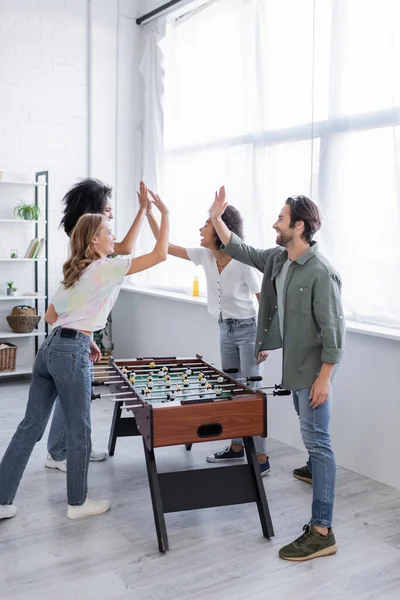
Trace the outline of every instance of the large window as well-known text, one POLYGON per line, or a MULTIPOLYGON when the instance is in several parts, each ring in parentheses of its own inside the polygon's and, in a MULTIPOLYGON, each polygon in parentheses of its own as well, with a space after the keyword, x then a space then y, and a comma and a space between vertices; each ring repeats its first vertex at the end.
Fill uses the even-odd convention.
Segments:
MULTIPOLYGON (((244 214, 246 241, 258 248, 274 244, 272 224, 285 200, 290 194, 306 194, 319 204, 323 215, 323 228, 316 238, 322 251, 343 276, 343 296, 347 318, 361 322, 400 327, 400 38, 400 2, 393 0, 218 0, 205 9, 170 28, 160 44, 163 55, 164 83, 164 172, 162 192, 171 209, 171 240, 176 244, 194 246, 199 242, 198 228, 204 222, 216 188, 225 183, 229 200, 244 214)), ((188 289, 193 278, 193 267, 175 258, 156 271, 153 284, 167 288, 188 289)))

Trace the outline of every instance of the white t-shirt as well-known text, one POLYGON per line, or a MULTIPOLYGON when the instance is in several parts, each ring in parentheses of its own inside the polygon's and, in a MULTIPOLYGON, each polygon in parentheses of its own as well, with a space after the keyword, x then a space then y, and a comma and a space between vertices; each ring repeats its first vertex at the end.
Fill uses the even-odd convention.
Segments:
POLYGON ((214 317, 218 319, 221 313, 223 319, 231 318, 238 319, 246 319, 256 316, 256 310, 252 295, 261 291, 261 274, 252 267, 232 259, 224 269, 219 273, 215 257, 211 250, 199 247, 197 248, 187 248, 186 251, 189 258, 194 264, 203 266, 205 272, 207 284, 207 296, 208 312, 214 317))
POLYGON ((105 258, 94 261, 86 268, 78 281, 71 287, 67 289, 61 284, 52 300, 58 318, 52 327, 65 327, 87 331, 97 331, 104 328, 109 314, 117 299, 124 277, 130 268, 131 258, 105 258))

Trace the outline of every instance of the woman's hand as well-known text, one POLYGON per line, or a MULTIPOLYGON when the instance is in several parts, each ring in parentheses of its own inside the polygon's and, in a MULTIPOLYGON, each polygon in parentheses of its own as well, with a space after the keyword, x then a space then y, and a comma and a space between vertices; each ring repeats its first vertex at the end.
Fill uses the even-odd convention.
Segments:
POLYGON ((147 212, 150 201, 148 197, 148 191, 146 186, 142 180, 140 184, 139 192, 137 192, 138 200, 139 200, 140 210, 143 211, 147 212))
POLYGON ((90 345, 90 349, 89 358, 91 362, 97 362, 101 360, 101 352, 99 348, 96 343, 92 340, 91 339, 90 345))
POLYGON ((152 199, 152 203, 157 207, 161 214, 168 214, 169 211, 167 207, 160 198, 159 196, 150 190, 148 190, 149 194, 150 194, 152 199))
POLYGON ((210 209, 210 215, 211 219, 217 219, 221 217, 225 210, 228 204, 227 199, 226 201, 225 186, 221 186, 218 192, 215 192, 215 196, 213 204, 210 209))

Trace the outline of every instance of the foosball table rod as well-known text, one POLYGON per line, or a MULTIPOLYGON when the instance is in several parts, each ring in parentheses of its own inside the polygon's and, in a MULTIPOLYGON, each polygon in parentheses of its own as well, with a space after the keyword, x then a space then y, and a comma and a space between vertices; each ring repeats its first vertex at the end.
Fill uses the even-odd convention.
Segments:
POLYGON ((92 400, 97 399, 101 399, 110 397, 123 396, 131 395, 133 400, 135 398, 132 391, 124 392, 116 391, 116 392, 108 394, 92 394, 92 400))
MULTIPOLYGON (((210 391, 205 390, 201 392, 197 391, 190 393, 185 393, 184 391, 180 392, 172 392, 168 390, 164 392, 164 395, 158 395, 161 390, 157 390, 157 395, 150 394, 146 394, 142 393, 142 397, 149 400, 168 400, 167 395, 173 393, 175 399, 184 399, 188 397, 199 396, 207 396, 211 395, 216 396, 224 400, 222 393, 219 397, 214 390, 210 391)), ((234 392, 237 390, 229 390, 229 392, 234 392)), ((242 391, 241 389, 238 391, 242 391)))

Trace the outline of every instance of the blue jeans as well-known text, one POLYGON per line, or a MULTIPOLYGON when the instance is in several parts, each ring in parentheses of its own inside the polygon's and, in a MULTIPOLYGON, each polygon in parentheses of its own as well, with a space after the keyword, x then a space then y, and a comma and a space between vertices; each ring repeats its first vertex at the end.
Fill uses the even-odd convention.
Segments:
POLYGON ((59 461, 65 460, 67 452, 66 443, 67 428, 65 416, 59 399, 57 398, 55 403, 53 415, 48 436, 47 447, 48 452, 54 460, 59 461))
POLYGON ((37 355, 34 366, 25 417, 18 427, 8 447, 0 464, 0 504, 12 504, 14 500, 21 479, 35 444, 40 440, 44 432, 55 400, 58 395, 67 422, 67 495, 69 505, 83 505, 87 495, 87 477, 91 448, 90 406, 91 402, 90 345, 90 337, 81 333, 68 329, 56 328, 43 343, 37 355))
POLYGON ((310 402, 309 398, 310 388, 293 391, 294 406, 300 420, 300 426, 303 442, 309 454, 309 460, 307 464, 312 474, 313 495, 312 506, 312 515, 310 523, 324 527, 331 527, 332 521, 335 488, 336 468, 335 458, 331 446, 329 430, 331 407, 331 394, 326 402, 314 409, 310 407, 310 402))
MULTIPOLYGON (((66 459, 67 451, 67 444, 66 440, 67 432, 67 427, 66 420, 59 397, 55 402, 54 409, 47 441, 47 451, 55 461, 62 461, 66 459)), ((92 364, 91 366, 91 373, 93 376, 92 364)))
MULTIPOLYGON (((233 375, 234 378, 259 376, 261 371, 260 366, 256 364, 255 352, 257 327, 255 317, 247 319, 231 319, 219 320, 220 332, 220 350, 222 366, 222 370, 236 368, 239 370, 238 374, 233 375)), ((265 438, 258 436, 254 436, 254 443, 257 454, 266 454, 266 445, 265 438)), ((242 444, 242 438, 232 440, 232 443, 242 444)), ((248 387, 257 387, 256 382, 250 382, 248 387)))

